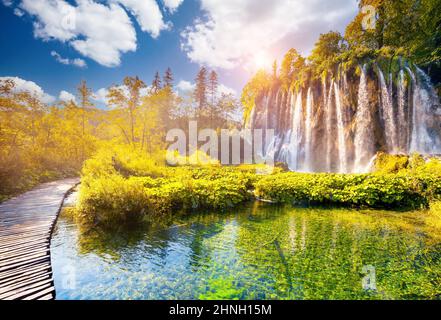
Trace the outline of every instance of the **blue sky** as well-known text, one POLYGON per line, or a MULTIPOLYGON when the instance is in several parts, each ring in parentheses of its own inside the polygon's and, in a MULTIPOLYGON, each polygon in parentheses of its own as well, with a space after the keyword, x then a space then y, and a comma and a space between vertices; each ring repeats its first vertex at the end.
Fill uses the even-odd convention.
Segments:
POLYGON ((308 54, 319 34, 332 30, 344 31, 344 26, 356 15, 357 5, 356 0, 311 0, 306 3, 302 0, 275 0, 271 1, 243 0, 110 0, 104 1, 82 0, 0 0, 0 40, 2 49, 0 53, 0 77, 17 77, 25 81, 32 82, 49 96, 58 99, 61 91, 73 93, 80 80, 85 79, 94 91, 120 83, 126 75, 138 75, 148 84, 157 70, 162 72, 168 67, 172 67, 176 85, 183 88, 191 84, 200 65, 204 65, 217 70, 225 90, 234 90, 238 95, 251 74, 261 67, 269 67, 273 58, 280 58, 287 49, 294 46, 303 53, 308 54), (71 23, 73 14, 75 23, 71 23))

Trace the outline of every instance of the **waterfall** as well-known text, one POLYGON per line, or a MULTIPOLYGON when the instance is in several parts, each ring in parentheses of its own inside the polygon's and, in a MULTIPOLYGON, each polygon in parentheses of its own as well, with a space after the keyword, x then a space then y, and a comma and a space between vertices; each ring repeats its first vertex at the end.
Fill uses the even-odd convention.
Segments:
POLYGON ((412 124, 410 150, 411 153, 416 152, 423 154, 439 153, 441 149, 440 144, 439 137, 432 139, 428 131, 427 124, 429 120, 428 117, 431 107, 437 105, 438 101, 438 98, 431 84, 428 76, 420 69, 416 67, 417 75, 414 74, 410 68, 407 68, 412 80, 413 94, 413 103, 412 124))
POLYGON ((313 108, 313 96, 311 88, 308 88, 306 104, 306 108, 305 131, 305 152, 304 171, 308 172, 312 171, 312 167, 311 163, 312 159, 312 132, 313 114, 312 116, 313 108))
POLYGON ((265 137, 266 135, 266 130, 269 126, 268 114, 269 112, 269 105, 271 98, 271 96, 265 96, 264 99, 264 109, 263 116, 264 124, 263 122, 264 136, 264 140, 262 141, 263 147, 263 153, 261 154, 258 155, 264 158, 267 153, 268 147, 265 137))
POLYGON ((369 105, 369 95, 367 85, 366 65, 362 66, 361 74, 358 95, 358 105, 355 117, 355 124, 356 126, 354 142, 355 148, 355 158, 353 172, 363 172, 366 166, 375 153, 374 148, 374 143, 372 137, 372 127, 373 119, 369 105))
POLYGON ((366 64, 360 67, 361 73, 358 82, 353 70, 346 72, 341 69, 339 75, 340 80, 324 79, 320 82, 312 79, 308 88, 294 92, 275 86, 262 94, 256 101, 256 105, 250 114, 246 128, 261 129, 265 132, 265 155, 274 154, 277 160, 286 163, 290 170, 312 172, 316 169, 346 173, 353 172, 366 173, 378 151, 401 153, 441 154, 441 109, 438 96, 427 74, 413 66, 405 66, 396 73, 383 73, 377 65, 373 69, 366 64), (276 129, 276 135, 268 142, 266 129, 276 129), (320 159, 323 164, 315 168, 320 159), (322 92, 314 97, 314 92, 322 92))
POLYGON ((385 130, 385 138, 388 152, 393 153, 397 153, 397 141, 396 128, 392 98, 392 92, 390 92, 385 80, 384 75, 380 68, 378 68, 378 72, 380 81, 381 93, 381 113, 383 117, 384 124, 385 130))
POLYGON ((291 133, 287 164, 290 170, 299 170, 299 160, 301 143, 302 135, 302 114, 303 116, 302 107, 302 91, 299 91, 296 96, 296 99, 294 99, 294 93, 292 101, 293 112, 292 129, 291 133))
MULTIPOLYGON (((285 163, 288 163, 289 151, 290 145, 290 141, 292 129, 292 121, 288 126, 287 130, 284 134, 282 145, 280 149, 278 157, 278 161, 285 163)), ((287 113, 286 115, 287 119, 292 119, 293 115, 293 111, 292 102, 294 98, 293 94, 287 93, 287 99, 286 104, 291 107, 287 108, 287 113)))
POLYGON ((332 135, 332 115, 333 117, 332 110, 332 96, 334 80, 331 80, 331 84, 330 85, 328 94, 325 98, 324 104, 326 113, 326 135, 327 141, 326 146, 327 144, 326 151, 326 168, 327 172, 331 172, 332 164, 332 147, 334 138, 332 135))
POLYGON ((335 99, 336 108, 337 116, 338 141, 339 163, 339 172, 344 173, 348 172, 347 157, 347 149, 346 151, 347 146, 345 134, 345 124, 341 100, 341 94, 339 86, 337 83, 334 83, 335 99))
POLYGON ((397 114, 398 122, 397 136, 400 137, 399 142, 399 151, 405 153, 408 149, 408 127, 406 119, 406 96, 407 90, 406 86, 404 70, 400 70, 399 76, 398 89, 398 110, 397 114))

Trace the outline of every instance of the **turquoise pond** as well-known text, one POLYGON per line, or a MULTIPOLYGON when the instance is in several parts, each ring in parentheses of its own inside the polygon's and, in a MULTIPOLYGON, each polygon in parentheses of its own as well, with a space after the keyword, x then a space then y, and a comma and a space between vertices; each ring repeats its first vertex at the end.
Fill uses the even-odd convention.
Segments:
POLYGON ((61 214, 54 233, 51 247, 54 277, 58 299, 439 299, 441 295, 441 233, 436 223, 429 223, 426 212, 411 212, 407 213, 361 210, 279 207, 255 203, 228 213, 199 214, 167 221, 111 232, 96 231, 83 233, 65 212, 61 214))

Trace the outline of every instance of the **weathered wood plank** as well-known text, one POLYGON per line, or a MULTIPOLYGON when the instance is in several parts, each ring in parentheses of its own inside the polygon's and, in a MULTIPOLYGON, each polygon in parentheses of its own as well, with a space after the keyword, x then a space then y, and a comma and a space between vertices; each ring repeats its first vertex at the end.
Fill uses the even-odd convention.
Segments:
POLYGON ((55 290, 53 282, 50 258, 50 240, 52 231, 63 201, 68 191, 78 183, 80 179, 68 179, 41 185, 37 188, 10 200, 0 205, 0 299, 12 300, 17 299, 34 300, 32 299, 46 300, 55 298, 55 290))
POLYGON ((8 271, 2 272, 0 274, 0 278, 6 280, 13 276, 16 276, 30 272, 37 272, 42 269, 47 270, 51 270, 50 260, 46 263, 39 263, 31 264, 16 268, 8 271))
POLYGON ((8 293, 21 288, 29 288, 33 285, 36 284, 40 284, 44 282, 48 282, 52 281, 52 277, 45 274, 42 275, 33 277, 34 278, 23 279, 22 281, 18 281, 14 283, 6 285, 0 289, 0 295, 8 293))
POLYGON ((32 243, 28 244, 29 243, 24 243, 26 244, 21 244, 13 247, 13 248, 0 249, 0 255, 9 256, 15 254, 19 254, 25 251, 30 250, 36 250, 40 248, 42 248, 41 244, 37 243, 36 244, 32 243))
POLYGON ((27 297, 22 300, 51 300, 55 298, 55 289, 54 287, 50 287, 50 288, 40 291, 37 293, 33 295, 27 297), (43 295, 43 297, 39 297, 43 295))
POLYGON ((42 269, 39 271, 34 271, 26 273, 22 273, 5 279, 0 282, 0 284, 2 288, 22 281, 25 280, 31 279, 37 276, 48 275, 52 276, 52 272, 45 268, 46 269, 42 269))
POLYGON ((0 267, 5 266, 11 263, 15 263, 23 261, 27 261, 36 257, 43 256, 49 256, 49 250, 48 248, 44 248, 41 250, 33 250, 33 251, 22 254, 13 255, 8 257, 0 257, 0 267))
POLYGON ((53 287, 47 280, 46 282, 39 284, 30 285, 29 287, 15 290, 2 295, 0 295, 0 299, 5 300, 11 300, 22 299, 32 294, 34 294, 46 289, 53 287))
POLYGON ((44 255, 42 256, 36 257, 32 259, 24 260, 26 261, 21 261, 14 263, 5 265, 0 267, 0 272, 2 271, 6 271, 22 266, 33 264, 37 262, 43 262, 50 261, 50 257, 48 255, 44 255))
POLYGON ((0 245, 0 250, 4 250, 8 251, 8 250, 12 249, 21 245, 38 243, 42 242, 46 243, 48 237, 44 236, 45 237, 41 237, 30 239, 24 239, 13 241, 11 241, 2 245, 0 245))

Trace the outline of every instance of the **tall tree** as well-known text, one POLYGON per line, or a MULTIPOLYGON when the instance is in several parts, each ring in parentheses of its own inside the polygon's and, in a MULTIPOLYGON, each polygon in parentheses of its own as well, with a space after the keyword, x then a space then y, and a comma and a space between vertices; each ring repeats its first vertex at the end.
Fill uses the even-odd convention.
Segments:
POLYGON ((210 74, 208 84, 208 93, 210 96, 211 101, 210 102, 210 108, 209 112, 210 116, 210 125, 212 129, 213 127, 213 119, 216 107, 216 99, 218 87, 218 77, 217 72, 213 70, 210 74))
POLYGON ((85 159, 85 146, 86 140, 85 142, 86 128, 86 120, 89 109, 93 107, 94 105, 91 100, 93 96, 93 92, 92 89, 88 88, 85 80, 83 80, 77 88, 79 101, 81 112, 81 126, 82 130, 81 157, 83 162, 85 159))
POLYGON ((298 73, 303 67, 305 63, 305 59, 296 51, 298 50, 291 48, 285 55, 282 61, 280 73, 280 77, 285 88, 288 88, 292 82, 294 76, 300 77, 298 73))
MULTIPOLYGON (((134 145, 136 140, 135 138, 136 112, 140 105, 141 88, 142 89, 146 87, 145 83, 137 77, 126 77, 123 82, 124 86, 115 87, 110 88, 108 94, 109 101, 109 105, 112 105, 127 111, 129 117, 130 135, 130 143, 134 145)), ((123 129, 123 133, 127 136, 126 132, 123 129)))
POLYGON ((173 78, 173 74, 171 68, 168 67, 165 72, 164 77, 164 87, 169 88, 173 88, 173 83, 174 79, 173 78))
POLYGON ((80 84, 77 89, 78 90, 78 94, 81 111, 82 125, 82 132, 84 137, 85 133, 86 114, 89 108, 93 107, 94 105, 91 101, 92 96, 93 98, 93 93, 92 89, 88 88, 85 80, 82 80, 80 84))
POLYGON ((309 58, 307 58, 311 61, 315 68, 316 73, 319 75, 326 73, 335 63, 335 59, 342 53, 347 49, 346 43, 344 39, 339 32, 331 32, 333 31, 323 34, 321 34, 309 58))
POLYGON ((201 117, 206 108, 207 100, 207 70, 205 67, 201 67, 197 75, 195 82, 196 82, 196 86, 194 94, 195 101, 196 101, 198 106, 198 110, 197 113, 198 117, 201 117))
POLYGON ((162 81, 161 83, 161 78, 159 73, 158 70, 155 74, 154 78, 152 82, 151 91, 154 95, 155 94, 161 89, 162 81))

